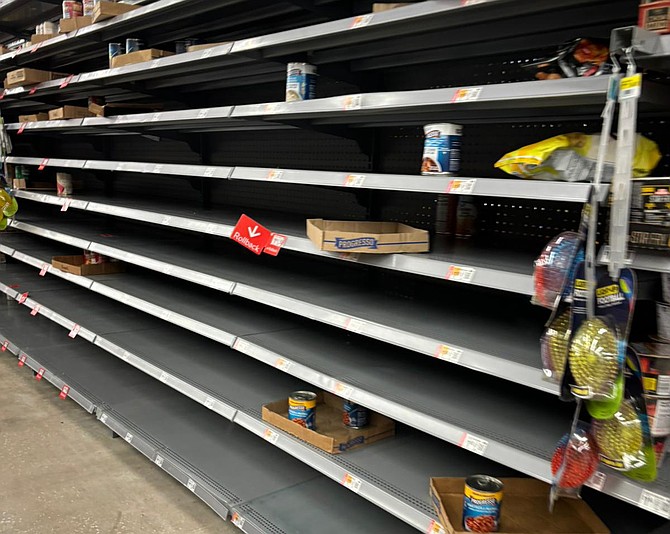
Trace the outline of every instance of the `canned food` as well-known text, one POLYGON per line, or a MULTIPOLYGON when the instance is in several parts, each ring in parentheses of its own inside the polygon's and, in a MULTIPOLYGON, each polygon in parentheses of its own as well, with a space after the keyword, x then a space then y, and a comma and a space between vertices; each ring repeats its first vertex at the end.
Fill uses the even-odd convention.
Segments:
POLYGON ((86 250, 84 252, 84 264, 89 265, 96 265, 100 264, 105 263, 104 257, 100 254, 86 250))
POLYGON ((448 123, 432 124, 424 126, 425 137, 421 173, 424 175, 441 174, 445 174, 449 175, 457 173, 460 169, 460 154, 462 130, 462 126, 448 123))
POLYGON ((126 54, 142 50, 144 47, 144 43, 141 39, 131 38, 126 38, 126 54))
POLYGON ((65 196, 72 195, 73 191, 73 183, 72 175, 68 173, 59 172, 56 174, 57 182, 57 196, 65 196))
POLYGON ((475 225, 478 212, 474 197, 465 195, 461 195, 458 200, 458 204, 456 212, 456 237, 460 239, 466 239, 471 237, 475 232, 475 225))
POLYGON ((89 16, 93 15, 94 7, 95 9, 95 4, 94 0, 83 0, 82 5, 83 3, 83 15, 85 16, 89 16))
POLYGON ((109 67, 112 68, 113 58, 123 54, 124 50, 122 43, 109 43, 108 48, 109 63, 109 67))
POLYGON ((309 100, 315 98, 316 80, 316 67, 306 63, 289 63, 287 66, 286 102, 294 101, 309 100))
POLYGON ((62 8, 63 14, 62 19, 70 19, 82 16, 83 10, 82 2, 66 0, 62 4, 62 8))
POLYGON ((187 42, 183 40, 181 40, 175 42, 175 53, 178 54, 182 54, 187 52, 187 42))
POLYGON ((297 391, 290 394, 288 401, 288 419, 306 428, 313 430, 316 428, 315 422, 316 402, 316 394, 309 391, 297 391))
POLYGON ((367 426, 369 419, 369 410, 362 406, 347 400, 345 400, 343 404, 343 422, 346 427, 356 429, 367 426))
POLYGON ((503 485, 501 481, 488 475, 474 475, 466 478, 464 492, 463 521, 464 529, 469 532, 487 533, 492 532, 497 532, 499 528, 501 507, 503 495, 503 485))

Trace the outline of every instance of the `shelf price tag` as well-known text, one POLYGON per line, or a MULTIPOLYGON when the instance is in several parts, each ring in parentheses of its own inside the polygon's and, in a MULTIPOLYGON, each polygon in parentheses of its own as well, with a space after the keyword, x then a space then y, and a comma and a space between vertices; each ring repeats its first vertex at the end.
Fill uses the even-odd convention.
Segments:
POLYGON ((289 369, 293 366, 293 362, 289 360, 282 357, 279 357, 275 362, 275 367, 287 373, 289 369))
POLYGON ((68 336, 73 339, 76 338, 77 335, 81 329, 81 328, 79 324, 75 324, 69 333, 68 336))
POLYGON ((373 18, 373 14, 360 15, 362 16, 355 17, 351 24, 350 29, 360 28, 366 26, 371 22, 373 18))
POLYGON ((67 87, 73 78, 75 76, 72 74, 68 76, 67 76, 59 86, 59 89, 63 89, 67 87))
POLYGON ((479 4, 489 1, 490 0, 461 0, 461 5, 463 6, 467 6, 479 4))
POLYGON ((587 486, 597 490, 598 491, 602 491, 606 481, 606 474, 599 472, 595 472, 585 484, 587 486))
POLYGON ((344 186, 349 187, 362 187, 365 181, 366 175, 361 175, 351 174, 346 177, 344 181, 344 186))
POLYGON ((366 322, 354 318, 350 318, 346 326, 346 330, 352 332, 356 333, 360 333, 364 330, 366 322))
POLYGON ((131 443, 133 439, 134 435, 133 437, 132 433, 128 432, 125 436, 124 439, 127 443, 131 443))
POLYGON ((29 295, 29 294, 27 291, 19 296, 18 301, 19 304, 24 304, 27 299, 29 295))
POLYGON ((208 167, 204 170, 203 175, 205 177, 213 177, 215 173, 216 169, 213 167, 208 167))
POLYGON ((350 399, 353 393, 353 387, 345 384, 341 382, 337 382, 334 388, 334 393, 337 395, 346 399, 350 399))
POLYGON ((189 478, 187 482, 187 487, 191 492, 195 492, 197 485, 195 481, 190 478, 189 478))
POLYGON ((25 354, 23 354, 19 357, 18 361, 18 365, 19 367, 23 367, 25 365, 26 359, 27 359, 25 354))
POLYGON ((212 409, 214 405, 215 399, 209 396, 207 396, 204 402, 204 406, 209 409, 212 409))
POLYGON ((270 428, 266 428, 263 433, 263 438, 267 441, 273 444, 276 444, 279 438, 279 434, 271 429, 270 428))
POLYGON ((50 264, 46 263, 43 263, 41 269, 38 275, 43 277, 48 272, 50 268, 50 264))
POLYGON ((68 210, 72 202, 72 199, 66 199, 61 207, 60 211, 63 212, 69 211, 68 210))
POLYGON ((431 522, 427 531, 427 534, 446 534, 446 532, 442 526, 441 524, 434 520, 431 520, 431 522))
POLYGON ((41 381, 45 373, 45 369, 44 368, 40 368, 37 373, 36 372, 35 378, 37 381, 41 381))
POLYGON ((41 305, 37 305, 31 310, 30 315, 32 316, 36 316, 39 312, 41 308, 41 305))
POLYGON ((43 42, 40 42, 33 46, 33 47, 30 52, 30 54, 32 54, 36 52, 42 46, 43 42))
POLYGON ((640 507, 647 510, 661 515, 667 518, 670 518, 670 498, 657 494, 647 490, 643 490, 639 502, 640 507))
POLYGON ((205 59, 209 57, 213 54, 214 50, 213 48, 209 48, 202 51, 200 58, 201 56, 201 59, 205 59))
POLYGON ((632 76, 622 78, 620 82, 619 91, 619 101, 633 98, 637 98, 641 95, 642 75, 638 73, 632 76))
POLYGON ((471 283, 473 278, 475 274, 475 269, 473 268, 451 265, 446 276, 446 280, 465 283, 471 283))
POLYGON ((128 360, 129 362, 130 353, 128 351, 124 351, 121 357, 121 359, 122 359, 127 362, 128 360))
POLYGON ((159 466, 157 467, 162 467, 163 465, 164 459, 162 456, 158 455, 156 455, 156 457, 154 461, 155 465, 159 466))
POLYGON ((0 348, 0 351, 5 352, 6 352, 9 345, 9 341, 7 340, 5 340, 0 348))
POLYGON ((464 433, 460 443, 461 447, 471 452, 473 452, 479 455, 484 455, 486 451, 488 445, 488 441, 470 434, 464 433))
POLYGON ((161 113, 155 113, 152 115, 151 122, 155 122, 160 120, 162 115, 161 113))
POLYGON ((288 240, 287 236, 281 234, 277 234, 271 231, 270 242, 264 249, 263 252, 273 256, 277 256, 281 250, 288 240))
POLYGON ((355 95, 347 95, 343 100, 343 107, 345 111, 357 110, 361 108, 362 98, 362 94, 357 94, 355 95))
POLYGON ((38 88, 37 84, 36 86, 32 87, 29 92, 29 95, 34 95, 36 92, 38 88))
POLYGON ((152 173, 158 174, 162 172, 163 166, 164 168, 163 164, 155 164, 153 168, 152 173))
POLYGON ((463 351, 460 349, 455 348, 444 345, 439 345, 435 355, 436 358, 453 363, 457 363, 460 361, 463 351))
POLYGON ((4 99, 5 95, 6 97, 7 92, 8 91, 4 90, 0 93, 0 100, 4 99))
POLYGON ((449 193, 468 194, 472 193, 475 187, 477 180, 475 179, 461 180, 455 179, 457 180, 452 180, 449 184, 447 191, 449 193))
POLYGON ((198 112, 197 117, 197 119, 204 119, 208 116, 209 112, 209 109, 202 109, 198 112))
POLYGON ((169 377, 168 373, 167 373, 164 371, 162 371, 159 377, 159 380, 164 383, 166 383, 169 377))
POLYGON ((246 520, 242 517, 236 512, 232 515, 231 519, 231 523, 237 527, 241 529, 243 529, 244 524, 246 520))
POLYGON ((452 98, 452 103, 469 102, 475 101, 479 99, 480 94, 482 90, 482 87, 472 87, 470 88, 464 88, 458 89, 452 98))
POLYGON ((284 171, 279 169, 271 169, 266 177, 266 180, 271 181, 280 181, 284 173, 284 171))
POLYGON ((359 493, 362 483, 361 479, 347 472, 342 479, 341 484, 349 489, 355 493, 359 493))
POLYGON ((18 135, 22 134, 24 131, 28 123, 27 122, 23 122, 25 123, 22 123, 17 132, 18 135))
POLYGON ((100 422, 103 424, 105 424, 108 418, 108 414, 104 413, 100 416, 100 422))
POLYGON ((67 385, 63 385, 63 386, 59 394, 59 398, 64 400, 65 399, 66 399, 69 393, 70 389, 71 388, 67 385))

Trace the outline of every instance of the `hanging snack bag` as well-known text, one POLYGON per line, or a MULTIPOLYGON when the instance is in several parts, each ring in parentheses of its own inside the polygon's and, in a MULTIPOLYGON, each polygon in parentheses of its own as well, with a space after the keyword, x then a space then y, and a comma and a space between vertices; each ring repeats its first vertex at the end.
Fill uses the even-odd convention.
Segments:
POLYGON ((590 38, 576 38, 564 42, 559 46, 555 55, 522 65, 525 69, 536 69, 535 78, 540 80, 596 76, 610 73, 612 69, 609 59, 609 49, 606 41, 590 38))

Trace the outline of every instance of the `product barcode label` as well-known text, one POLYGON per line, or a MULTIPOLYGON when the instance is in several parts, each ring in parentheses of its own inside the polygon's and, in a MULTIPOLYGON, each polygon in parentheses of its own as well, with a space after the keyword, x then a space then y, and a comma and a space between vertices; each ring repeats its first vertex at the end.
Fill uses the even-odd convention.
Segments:
POLYGON ((361 479, 349 473, 346 473, 343 478, 341 484, 357 494, 360 489, 362 483, 361 479))
POLYGON ((639 507, 663 516, 663 517, 670 518, 670 500, 668 497, 662 496, 647 490, 643 490, 639 502, 639 507))
POLYGON ((77 335, 81 329, 80 325, 76 324, 72 327, 72 328, 68 335, 70 338, 74 339, 77 335))
POLYGON ((658 377, 656 392, 657 395, 665 396, 670 395, 670 375, 662 375, 658 377))
POLYGON ((337 382, 334 389, 335 394, 348 400, 352 395, 353 391, 353 387, 347 385, 341 382, 337 382))
POLYGON ((163 456, 157 455, 154 461, 154 462, 158 467, 162 467, 164 460, 163 456))
POLYGON ((209 409, 212 409, 214 404, 215 400, 214 398, 207 396, 203 405, 209 409))
POLYGON ((619 89, 619 101, 633 98, 637 98, 641 95, 642 75, 638 73, 632 76, 622 78, 620 82, 619 89))
POLYGON ((449 185, 447 192, 452 193, 465 194, 469 194, 473 192, 476 185, 477 179, 469 179, 467 180, 452 180, 449 185))
POLYGON ((278 440, 279 436, 279 434, 267 427, 263 433, 263 438, 267 441, 273 444, 276 444, 278 440))
POLYGON ((276 368, 286 372, 292 367, 293 363, 293 362, 287 359, 281 357, 276 360, 275 365, 276 368))
POLYGON ((343 108, 346 110, 357 110, 361 108, 362 96, 361 94, 349 95, 343 98, 343 108))
POLYGON ((452 103, 467 102, 476 101, 479 97, 483 87, 472 87, 470 88, 462 88, 457 90, 452 99, 452 103))
POLYGON ((187 487, 191 492, 195 492, 196 488, 197 485, 195 481, 189 478, 187 482, 187 487))
POLYGON ((586 483, 587 486, 602 492, 602 490, 606 481, 606 474, 599 472, 595 472, 586 483))
POLYGON ((465 283, 470 283, 475 275, 475 268, 463 267, 452 265, 450 267, 446 277, 447 280, 465 283))
POLYGON ((367 14, 361 16, 355 17, 350 27, 352 29, 358 28, 366 26, 371 22, 373 18, 373 14, 367 14))
POLYGON ((131 443, 133 439, 134 435, 133 437, 132 433, 128 432, 125 436, 124 439, 127 443, 131 443))
POLYGON ((348 187, 362 187, 365 181, 366 176, 364 175, 351 174, 345 178, 344 185, 348 187))
POLYGON ((273 169, 268 172, 266 179, 270 181, 280 181, 285 171, 277 169, 273 169))
POLYGON ((470 434, 465 433, 461 442, 461 447, 465 449, 480 455, 484 455, 486 451, 488 445, 488 441, 470 434))
POLYGON ((429 534, 446 534, 446 532, 442 526, 441 524, 434 520, 433 521, 432 519, 427 532, 429 534))
POLYGON ((351 318, 348 322, 346 328, 348 331, 356 333, 360 333, 364 330, 365 326, 365 322, 354 318, 351 318))
POLYGON ((232 515, 231 520, 231 522, 237 527, 241 529, 243 529, 244 524, 246 520, 242 517, 236 512, 232 515))
POLYGON ((436 357, 442 360, 454 363, 458 363, 460 360, 463 352, 461 349, 450 347, 446 345, 440 345, 436 353, 436 357))

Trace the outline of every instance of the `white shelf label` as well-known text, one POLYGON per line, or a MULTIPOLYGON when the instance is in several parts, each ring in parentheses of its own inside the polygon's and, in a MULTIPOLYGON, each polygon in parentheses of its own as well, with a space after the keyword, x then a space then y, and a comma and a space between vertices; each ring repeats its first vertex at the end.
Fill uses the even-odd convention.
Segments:
POLYGON ((128 351, 124 351, 121 357, 124 361, 129 361, 130 353, 128 351))
POLYGON ((476 271, 474 268, 467 267, 463 267, 451 265, 446 276, 446 280, 464 283, 471 283, 476 271))
POLYGON ((163 466, 164 458, 162 457, 163 456, 157 455, 154 461, 154 462, 158 467, 162 467, 163 466))
POLYGON ((465 449, 480 455, 484 455, 486 451, 488 445, 488 441, 470 434, 465 433, 461 442, 461 446, 465 449))
POLYGON ((453 363, 459 363, 463 352, 461 349, 450 347, 446 345, 439 345, 436 353, 436 357, 441 360, 447 361, 453 363))
POLYGON ((162 371, 159 377, 159 380, 164 383, 167 382, 167 381, 169 377, 168 373, 162 371))
POLYGON ((204 50, 203 50, 201 54, 201 59, 205 59, 209 57, 213 54, 214 51, 213 48, 208 48, 204 50))
POLYGON ((203 175, 205 177, 210 177, 214 176, 215 172, 216 169, 212 167, 207 167, 204 172, 203 175))
POLYGON ((214 405, 215 399, 209 396, 207 396, 203 405, 209 409, 212 409, 214 405))
POLYGON ((256 47, 260 42, 260 38, 249 38, 241 41, 237 41, 234 46, 237 50, 235 51, 241 51, 256 47))
POLYGON ((347 322, 346 330, 352 332, 357 333, 361 333, 365 328, 366 323, 358 319, 352 318, 347 322))
POLYGON ((472 87, 470 88, 462 88, 457 90, 452 99, 452 103, 469 102, 475 101, 479 99, 480 94, 482 90, 482 87, 472 87))
POLYGON ((100 422, 103 424, 105 424, 107 420, 108 416, 107 414, 102 414, 100 418, 100 422))
POLYGON ((197 485, 195 481, 190 478, 189 478, 187 482, 187 487, 191 492, 195 492, 197 485))
POLYGON ((344 182, 344 186, 349 187, 362 187, 365 181, 366 175, 351 174, 346 177, 344 182))
POLYGON ((66 212, 69 208, 72 202, 72 199, 66 199, 62 205, 60 211, 62 212, 66 212))
POLYGON ((172 220, 172 217, 170 216, 163 216, 160 224, 165 225, 170 225, 172 220))
POLYGON ((75 338, 81 329, 80 325, 76 324, 75 324, 69 333, 68 336, 73 339, 75 338))
POLYGON ((263 433, 263 438, 267 441, 273 444, 276 444, 279 438, 279 434, 271 429, 267 427, 263 433))
POLYGON ((154 69, 158 67, 160 64, 160 59, 155 59, 151 61, 150 69, 154 69))
POLYGON ((45 276, 45 275, 50 269, 51 265, 43 262, 42 267, 39 273, 40 276, 45 276))
POLYGON ((127 433, 124 438, 124 439, 127 443, 131 443, 133 439, 134 436, 130 433, 127 433))
POLYGON ((670 375, 660 375, 657 381, 657 385, 656 394, 660 396, 666 396, 670 395, 670 375))
POLYGON ((164 166, 163 164, 155 164, 153 168, 153 173, 161 173, 164 166))
POLYGON ((670 498, 657 494, 647 490, 643 490, 639 502, 639 507, 663 516, 663 517, 670 518, 670 498))
POLYGON ((594 489, 598 491, 602 491, 606 481, 606 474, 599 472, 595 472, 585 484, 585 485, 594 489))
POLYGON ((275 367, 285 372, 289 372, 287 371, 293 366, 293 362, 287 359, 280 357, 275 362, 275 367))
POLYGON ((348 399, 352 396, 353 392, 353 387, 345 384, 341 382, 337 382, 334 388, 334 393, 343 398, 348 399))
POLYGON ((349 473, 346 473, 343 478, 341 484, 356 493, 359 493, 362 483, 361 479, 349 473))
POLYGON ((36 316, 39 312, 40 308, 41 310, 41 305, 37 305, 31 310, 30 315, 32 316, 36 316))
POLYGON ((452 180, 449 185, 448 190, 449 193, 468 194, 472 193, 476 185, 477 179, 469 179, 467 180, 452 180))
POLYGON ((231 520, 232 524, 241 529, 243 529, 244 524, 246 520, 242 517, 236 512, 232 515, 231 520))
POLYGON ((273 169, 268 172, 268 174, 266 178, 268 181, 280 181, 285 171, 277 169, 273 169))
POLYGON ((358 94, 354 95, 349 95, 343 98, 343 106, 344 110, 357 110, 361 108, 362 98, 362 94, 358 94))
POLYGON ((209 113, 209 109, 202 109, 198 112, 197 117, 197 119, 203 119, 207 117, 209 113))
POLYGON ((373 18, 373 14, 367 14, 360 16, 356 17, 352 22, 350 29, 360 28, 366 26, 371 22, 373 18))
POLYGON ((162 113, 154 113, 151 118, 151 122, 155 122, 160 120, 162 115, 162 113))
POLYGON ((427 534, 446 534, 446 532, 444 528, 443 528, 441 524, 434 520, 431 520, 431 522, 428 529, 427 534))

